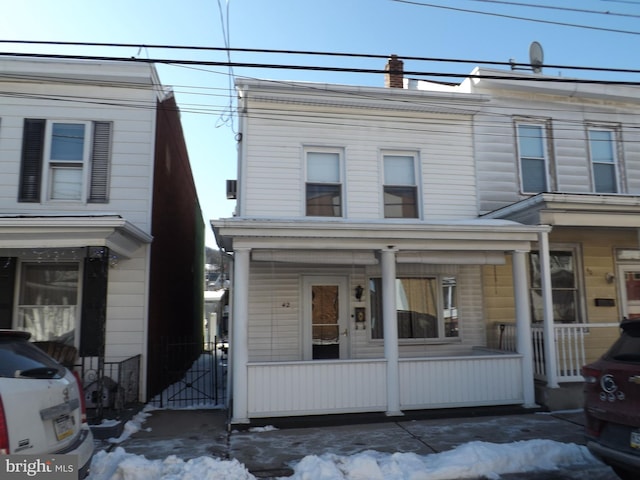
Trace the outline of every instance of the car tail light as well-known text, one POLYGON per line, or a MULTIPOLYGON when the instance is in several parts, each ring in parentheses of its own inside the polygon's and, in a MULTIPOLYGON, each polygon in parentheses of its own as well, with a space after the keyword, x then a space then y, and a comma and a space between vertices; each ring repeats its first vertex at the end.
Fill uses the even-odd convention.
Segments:
POLYGON ((582 375, 584 379, 585 383, 589 385, 598 384, 600 380, 600 376, 602 372, 598 369, 593 367, 587 366, 582 367, 582 375))
POLYGON ((0 454, 9 454, 9 448, 8 429, 2 399, 0 395, 0 454))
POLYGON ((79 395, 81 410, 81 417, 82 423, 87 423, 86 406, 85 398, 81 380, 80 376, 77 371, 73 371, 73 374, 76 380, 79 395))

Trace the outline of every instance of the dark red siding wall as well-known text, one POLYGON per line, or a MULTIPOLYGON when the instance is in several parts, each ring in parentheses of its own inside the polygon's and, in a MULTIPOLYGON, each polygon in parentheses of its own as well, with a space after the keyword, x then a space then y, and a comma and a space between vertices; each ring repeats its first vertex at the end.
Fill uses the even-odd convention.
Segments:
POLYGON ((186 369, 200 353, 203 340, 204 224, 190 165, 175 98, 172 96, 158 103, 152 215, 152 234, 154 238, 151 250, 149 316, 148 379, 148 392, 149 399, 177 379, 167 378, 166 369, 186 369), (193 342, 194 348, 167 350, 166 343, 177 341, 193 342), (163 365, 171 357, 171 365, 163 365))

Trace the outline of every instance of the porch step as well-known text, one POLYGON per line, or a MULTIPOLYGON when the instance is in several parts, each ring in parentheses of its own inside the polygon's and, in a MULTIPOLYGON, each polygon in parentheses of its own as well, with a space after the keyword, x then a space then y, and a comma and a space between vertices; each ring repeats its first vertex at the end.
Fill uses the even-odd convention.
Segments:
POLYGON ((551 411, 579 409, 583 407, 584 402, 583 395, 583 385, 581 382, 575 383, 564 383, 560 384, 559 388, 550 388, 544 384, 536 382, 535 389, 535 397, 537 403, 544 406, 551 411))

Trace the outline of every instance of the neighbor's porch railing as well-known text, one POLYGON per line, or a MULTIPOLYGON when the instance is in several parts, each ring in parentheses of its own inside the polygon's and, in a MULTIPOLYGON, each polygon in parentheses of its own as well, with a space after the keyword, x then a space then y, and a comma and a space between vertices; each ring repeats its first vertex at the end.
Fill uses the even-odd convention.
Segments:
MULTIPOLYGON (((597 338, 606 333, 607 337, 616 337, 619 330, 619 323, 581 323, 579 324, 554 324, 554 335, 556 358, 556 373, 558 382, 582 382, 581 367, 604 353, 603 346, 608 346, 611 342, 597 342, 597 338)), ((534 372, 534 379, 543 381, 547 381, 544 347, 543 325, 534 325, 532 329, 534 372)), ((495 323, 495 348, 512 352, 516 352, 516 323, 495 323)))

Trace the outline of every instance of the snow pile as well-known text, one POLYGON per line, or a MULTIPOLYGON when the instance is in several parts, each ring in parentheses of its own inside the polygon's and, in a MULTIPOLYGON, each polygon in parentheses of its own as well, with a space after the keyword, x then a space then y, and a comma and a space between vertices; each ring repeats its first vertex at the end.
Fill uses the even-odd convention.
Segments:
MULTIPOLYGON (((556 470, 560 467, 576 465, 597 465, 601 464, 587 451, 586 447, 547 440, 538 439, 505 444, 496 444, 485 442, 469 442, 449 451, 428 455, 405 453, 383 454, 372 450, 349 456, 331 454, 305 456, 294 468, 293 480, 443 480, 485 477, 491 479, 499 479, 501 474, 547 470, 556 470)), ((143 456, 128 454, 122 447, 117 447, 112 453, 100 452, 94 457, 89 478, 95 480, 174 480, 182 479, 205 480, 255 480, 243 465, 236 460, 220 460, 205 456, 192 459, 186 462, 172 455, 163 460, 148 460, 143 456)))
POLYGON ((320 456, 307 456, 296 465, 291 480, 442 480, 486 477, 490 479, 498 479, 500 474, 549 470, 557 470, 560 466, 600 464, 589 452, 586 447, 573 444, 566 444, 553 441, 537 439, 506 444, 496 444, 484 442, 471 442, 460 446, 450 451, 424 456, 411 453, 384 454, 370 451, 350 456, 327 454, 320 456))
POLYGON ((91 465, 91 472, 88 478, 92 480, 173 480, 183 479, 196 480, 255 480, 254 476, 249 473, 245 467, 236 460, 225 461, 208 457, 199 457, 185 462, 177 457, 172 455, 163 460, 148 460, 143 456, 129 454, 121 447, 117 447, 113 452, 107 453, 103 451, 96 454, 91 465))

